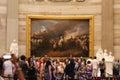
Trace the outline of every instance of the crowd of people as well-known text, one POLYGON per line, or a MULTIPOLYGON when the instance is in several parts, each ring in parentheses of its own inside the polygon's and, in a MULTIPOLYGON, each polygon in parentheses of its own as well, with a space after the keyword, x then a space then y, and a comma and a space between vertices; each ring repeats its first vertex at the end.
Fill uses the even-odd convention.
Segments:
MULTIPOLYGON (((98 61, 96 57, 93 58, 93 60, 91 56, 89 59, 85 59, 81 57, 75 58, 71 56, 67 58, 51 58, 46 55, 43 57, 37 58, 34 56, 32 56, 28 58, 23 55, 20 58, 16 59, 12 56, 11 58, 7 58, 7 59, 0 58, 0 74, 4 79, 5 80, 94 80, 92 79, 96 80, 98 77, 98 69, 100 70, 100 75, 99 77, 104 78, 106 77, 106 66, 104 57, 101 61, 98 61)), ((120 68, 120 64, 119 60, 115 60, 115 61, 113 65, 113 76, 118 77, 119 75, 120 68)), ((101 80, 100 78, 99 80, 101 80)))

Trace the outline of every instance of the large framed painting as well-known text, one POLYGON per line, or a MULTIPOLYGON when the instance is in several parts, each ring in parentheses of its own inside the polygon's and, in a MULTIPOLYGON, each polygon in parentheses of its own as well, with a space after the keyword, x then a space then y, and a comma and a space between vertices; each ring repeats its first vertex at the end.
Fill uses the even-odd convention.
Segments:
POLYGON ((71 55, 75 57, 89 57, 94 55, 93 48, 94 39, 93 38, 93 16, 91 15, 28 15, 27 18, 27 52, 27 56, 35 55, 37 57, 41 57, 45 55, 47 55, 50 57, 68 57, 71 55))

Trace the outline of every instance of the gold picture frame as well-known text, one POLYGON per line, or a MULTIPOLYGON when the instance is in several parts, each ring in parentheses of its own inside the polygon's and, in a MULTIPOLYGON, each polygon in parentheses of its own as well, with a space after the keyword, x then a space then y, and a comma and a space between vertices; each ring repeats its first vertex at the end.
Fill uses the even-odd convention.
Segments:
MULTIPOLYGON (((82 38, 77 35, 76 35, 74 39, 76 40, 76 41, 73 42, 77 42, 77 37, 82 40, 84 33, 87 37, 88 36, 87 42, 86 42, 87 44, 86 52, 86 56, 83 55, 84 58, 85 57, 91 57, 89 56, 93 57, 94 55, 94 16, 92 15, 28 15, 26 19, 27 24, 26 29, 26 37, 27 35, 26 44, 26 56, 29 57, 35 53, 36 51, 38 48, 38 50, 44 47, 41 47, 39 43, 39 48, 38 46, 36 49, 36 45, 34 44, 35 45, 34 47, 32 42, 36 43, 35 42, 34 40, 39 39, 38 41, 40 42, 42 38, 42 42, 43 40, 43 34, 44 36, 46 32, 46 35, 52 36, 52 39, 49 37, 50 41, 53 41, 54 44, 57 42, 55 40, 56 39, 57 40, 59 39, 55 37, 54 36, 58 35, 59 32, 59 37, 60 36, 63 35, 65 40, 67 34, 63 34, 61 33, 75 32, 77 30, 81 29, 80 33, 79 31, 80 36, 82 36, 82 38), (48 25, 50 26, 54 25, 55 26, 48 29, 50 30, 46 31, 46 29, 48 25), (65 28, 66 27, 66 28, 66 32, 65 29, 63 32, 61 28, 63 27, 62 25, 64 25, 64 28, 65 28), (71 27, 67 27, 66 26, 69 26, 72 25, 73 27, 73 28, 71 27), (68 24, 68 21, 72 21, 74 22, 69 22, 68 24), (38 37, 40 38, 37 38, 36 36, 39 35, 38 37), (89 28, 88 29, 88 30, 85 29, 89 28), (54 40, 53 40, 54 37, 55 39, 54 40), (52 22, 54 23, 49 23, 52 22), (41 32, 43 31, 44 33, 41 32), (80 24, 80 28, 79 26, 80 24), (50 31, 51 29, 51 33, 50 31), (32 47, 33 45, 33 49, 32 47), (60 23, 61 22, 63 23, 60 23), (45 26, 42 26, 43 25, 45 26), (68 28, 70 29, 67 29, 68 28)), ((67 55, 63 55, 61 54, 63 56, 51 56, 54 57, 66 57, 69 55, 67 54, 71 54, 75 52, 77 53, 79 51, 75 51, 73 50, 73 52, 66 53, 67 55)), ((40 52, 35 54, 39 55, 41 56, 37 56, 37 57, 41 57, 42 56, 39 54, 46 55, 46 53, 41 54, 43 53, 41 51, 37 51, 38 52, 40 52)), ((83 54, 82 52, 76 55, 80 55, 79 56, 74 55, 76 56, 74 57, 78 57, 82 56, 81 54, 83 54)), ((82 47, 77 47, 80 48, 84 53, 83 47, 85 48, 85 46, 82 47)), ((60 49, 61 50, 60 48, 58 53, 58 50, 55 54, 60 54, 60 49)), ((45 43, 43 46, 47 45, 49 43, 45 43)), ((69 51, 71 50, 72 51, 70 47, 69 51)), ((52 55, 54 54, 50 54, 49 56, 52 55)), ((85 42, 87 40, 83 41, 85 42)), ((50 50, 45 50, 48 51, 49 51, 50 50)), ((68 41, 67 38, 66 40, 68 41)), ((66 50, 67 46, 65 49, 66 50)), ((72 48, 73 49, 73 45, 72 48)), ((48 53, 50 52, 46 52, 48 53)), ((72 36, 72 33, 71 34, 72 36)))

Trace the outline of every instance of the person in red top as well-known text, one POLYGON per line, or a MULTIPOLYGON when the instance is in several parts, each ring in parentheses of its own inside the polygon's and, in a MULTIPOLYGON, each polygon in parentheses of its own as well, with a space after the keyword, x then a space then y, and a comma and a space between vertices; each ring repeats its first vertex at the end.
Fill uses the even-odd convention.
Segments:
POLYGON ((43 58, 40 58, 38 61, 38 66, 40 74, 40 80, 43 80, 43 58))

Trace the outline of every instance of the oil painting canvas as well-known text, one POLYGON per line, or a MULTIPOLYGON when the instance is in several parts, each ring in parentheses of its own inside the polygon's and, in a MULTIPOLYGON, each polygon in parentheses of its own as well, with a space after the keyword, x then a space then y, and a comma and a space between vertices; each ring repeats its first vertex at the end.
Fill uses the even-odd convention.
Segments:
POLYGON ((71 55, 73 55, 75 57, 89 57, 90 51, 90 22, 89 18, 87 19, 81 19, 77 18, 73 19, 66 18, 58 19, 60 18, 53 19, 39 18, 41 19, 31 18, 30 21, 31 25, 29 26, 30 28, 30 38, 30 55, 34 55, 38 57, 40 57, 46 55, 50 56, 51 57, 67 57, 71 55))

